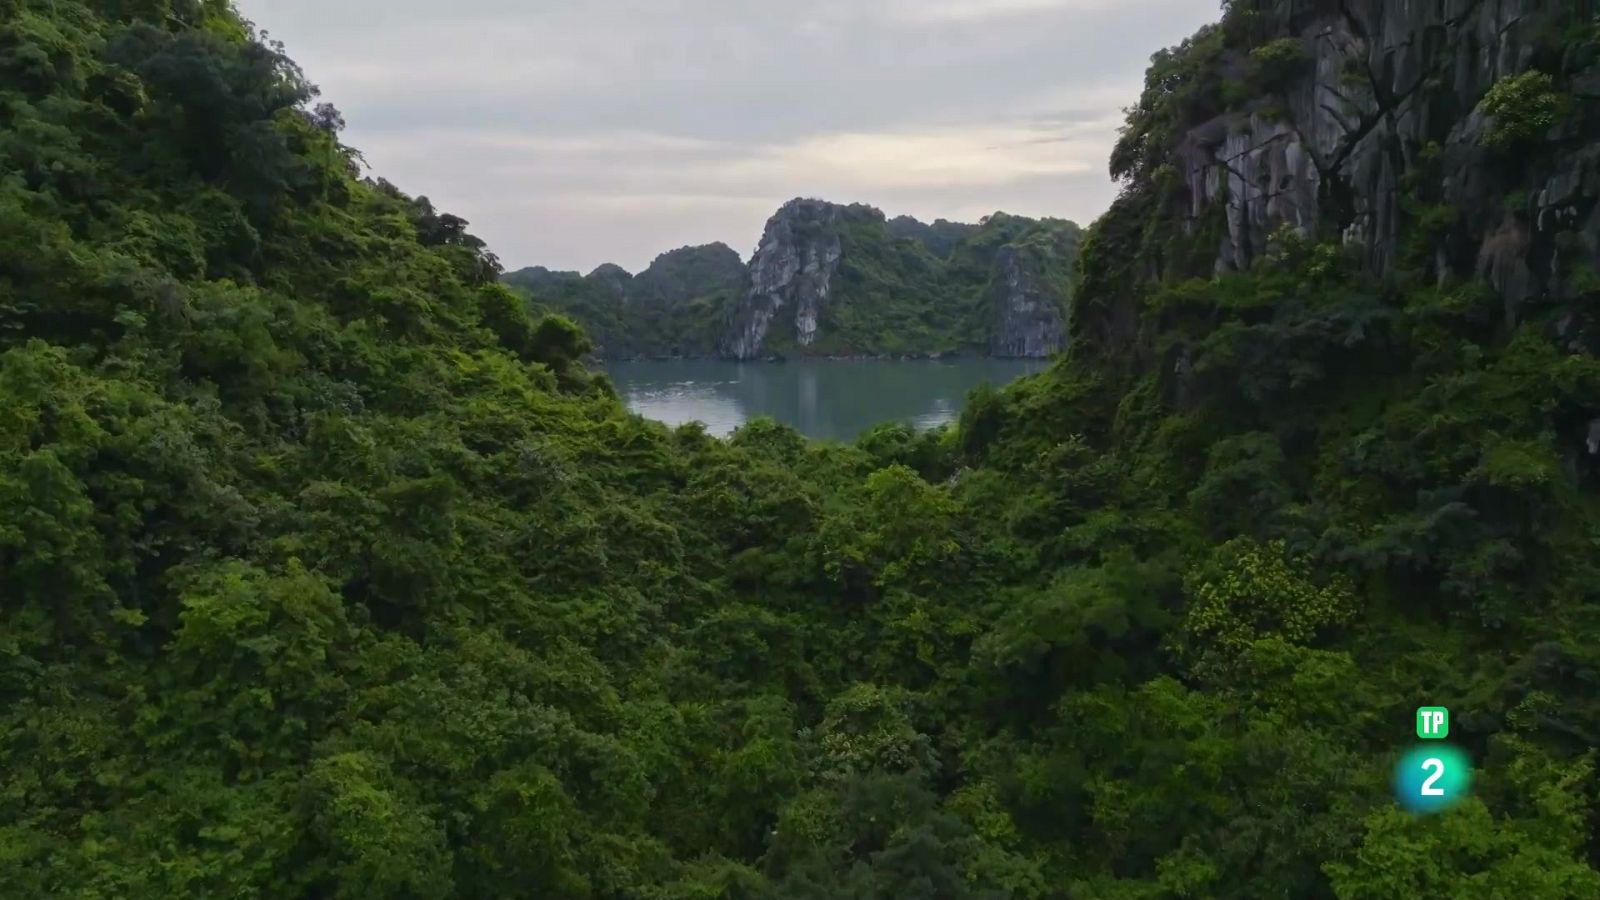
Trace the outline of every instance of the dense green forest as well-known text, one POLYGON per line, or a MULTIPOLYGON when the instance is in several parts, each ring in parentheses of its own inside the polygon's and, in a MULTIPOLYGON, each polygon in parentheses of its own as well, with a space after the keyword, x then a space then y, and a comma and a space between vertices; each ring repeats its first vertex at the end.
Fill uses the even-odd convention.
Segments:
POLYGON ((714 244, 675 250, 662 254, 637 276, 613 264, 602 265, 587 275, 531 267, 504 274, 501 283, 528 300, 538 313, 559 313, 579 324, 594 344, 595 355, 607 359, 628 359, 644 357, 712 357, 729 309, 749 286, 744 261, 727 245, 714 244))
MULTIPOLYGON (((1129 190, 1087 240, 1074 351, 1043 375, 972 397, 957 427, 926 435, 884 426, 852 445, 819 444, 762 421, 724 441, 627 416, 604 379, 581 368, 589 339, 563 317, 532 315, 463 221, 361 174, 338 117, 291 61, 220 0, 0 0, 0 894, 6 897, 1215 898, 1599 897, 1600 513, 1585 426, 1600 413, 1600 360, 1551 325, 1570 309, 1533 309, 1514 320, 1479 281, 1376 273, 1341 246, 1285 237, 1247 274, 1157 279, 1190 235, 1167 222, 1158 152, 1217 83, 1195 54, 1262 36, 1224 31, 1160 57, 1118 152, 1129 190), (1452 709, 1452 737, 1478 764, 1473 797, 1449 814, 1416 819, 1395 808, 1387 779, 1423 703, 1452 709), (1113 313, 1132 296, 1137 351, 1097 342, 1127 331, 1113 313)), ((1594 64, 1600 25, 1561 33, 1576 66, 1594 64)))

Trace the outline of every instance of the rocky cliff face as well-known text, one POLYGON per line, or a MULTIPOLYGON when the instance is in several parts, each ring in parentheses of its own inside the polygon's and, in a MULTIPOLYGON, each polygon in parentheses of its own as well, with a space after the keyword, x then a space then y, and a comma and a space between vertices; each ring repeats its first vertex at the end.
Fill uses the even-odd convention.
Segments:
POLYGON ((769 331, 780 311, 788 310, 786 323, 792 323, 793 343, 802 349, 810 346, 817 337, 821 309, 829 298, 842 254, 840 224, 853 209, 817 200, 795 199, 784 206, 768 221, 759 247, 749 266, 750 287, 747 296, 729 312, 727 327, 720 346, 724 356, 740 360, 760 357, 769 331))
POLYGON ((610 358, 719 356, 738 360, 790 356, 927 356, 953 354, 1043 357, 1062 349, 1080 229, 1069 221, 994 214, 971 226, 940 220, 928 226, 906 216, 890 221, 876 208, 798 198, 783 206, 767 223, 759 246, 748 265, 723 243, 664 252, 638 276, 607 264, 584 276, 534 267, 503 276, 540 307, 570 315, 591 334, 599 355, 610 358))
POLYGON ((1063 220, 1037 220, 998 213, 973 226, 939 221, 928 227, 907 216, 888 221, 880 210, 862 205, 843 206, 816 200, 795 200, 784 206, 769 222, 751 265, 748 294, 730 310, 721 348, 723 355, 741 360, 776 355, 873 355, 965 353, 1036 357, 1049 356, 1062 348, 1079 228, 1063 220))
POLYGON ((1595 1, 1554 2, 1532 0, 1253 0, 1230 11, 1236 31, 1252 31, 1254 48, 1219 54, 1215 68, 1246 78, 1254 70, 1269 90, 1190 128, 1174 153, 1195 223, 1221 205, 1226 228, 1213 262, 1216 271, 1248 268, 1284 227, 1313 238, 1334 236, 1359 246, 1372 270, 1382 273, 1413 264, 1437 279, 1484 277, 1502 294, 1511 320, 1530 299, 1572 297, 1579 282, 1600 265, 1600 71, 1595 66, 1595 1), (1400 238, 1419 225, 1427 246, 1407 247, 1400 238), (1485 104, 1493 91, 1507 102, 1485 104))
POLYGON ((1059 351, 1064 344, 1066 311, 1063 292, 1064 280, 1056 281, 1060 276, 1037 249, 1028 246, 1006 245, 997 252, 994 278, 991 284, 991 303, 993 311, 992 336, 989 349, 990 355, 998 357, 1033 358, 1049 356, 1059 351))

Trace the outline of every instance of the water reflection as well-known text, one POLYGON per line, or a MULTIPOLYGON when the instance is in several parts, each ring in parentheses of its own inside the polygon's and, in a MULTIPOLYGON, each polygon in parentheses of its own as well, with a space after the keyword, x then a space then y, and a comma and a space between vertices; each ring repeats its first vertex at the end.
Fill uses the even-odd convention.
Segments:
POLYGON ((780 364, 707 361, 643 361, 610 364, 606 369, 632 411, 673 426, 692 421, 704 422, 709 432, 725 436, 753 417, 769 416, 815 438, 850 440, 879 423, 897 421, 925 429, 947 423, 957 417, 967 394, 981 383, 1002 384, 1045 367, 1046 361, 966 359, 947 361, 799 361, 780 364))

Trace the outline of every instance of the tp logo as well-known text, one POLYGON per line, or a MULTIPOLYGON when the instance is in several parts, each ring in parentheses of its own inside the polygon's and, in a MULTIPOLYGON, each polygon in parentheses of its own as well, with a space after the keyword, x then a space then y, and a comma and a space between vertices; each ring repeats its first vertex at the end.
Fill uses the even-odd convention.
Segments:
MULTIPOLYGON (((1471 782, 1471 763, 1465 753, 1446 744, 1431 743, 1416 747, 1401 757, 1396 765, 1393 783, 1397 801, 1410 812, 1424 814, 1440 812, 1453 806, 1468 794, 1471 782)), ((1425 741, 1441 741, 1449 735, 1449 713, 1445 707, 1419 707, 1416 712, 1416 736, 1425 741)))
POLYGON ((1443 707, 1419 707, 1416 714, 1416 733, 1418 738, 1426 740, 1438 740, 1446 738, 1449 732, 1449 719, 1448 710, 1443 707))

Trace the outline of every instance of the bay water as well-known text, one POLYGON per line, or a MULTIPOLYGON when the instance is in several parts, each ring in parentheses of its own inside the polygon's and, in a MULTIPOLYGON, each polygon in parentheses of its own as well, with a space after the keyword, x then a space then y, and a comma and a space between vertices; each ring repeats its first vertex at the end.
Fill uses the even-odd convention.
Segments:
POLYGON ((705 360, 629 361, 608 363, 604 368, 631 411, 672 426, 700 420, 713 435, 726 436, 751 419, 766 416, 791 426, 811 438, 850 441, 878 424, 900 421, 920 429, 936 428, 957 418, 968 394, 985 381, 997 388, 1019 377, 1044 370, 1050 361, 974 358, 936 360, 797 360, 778 363, 705 360))

